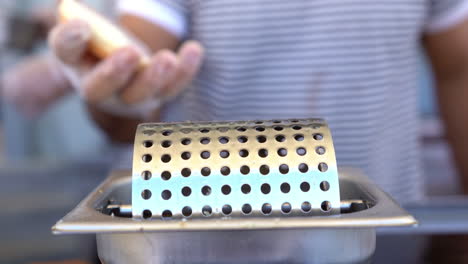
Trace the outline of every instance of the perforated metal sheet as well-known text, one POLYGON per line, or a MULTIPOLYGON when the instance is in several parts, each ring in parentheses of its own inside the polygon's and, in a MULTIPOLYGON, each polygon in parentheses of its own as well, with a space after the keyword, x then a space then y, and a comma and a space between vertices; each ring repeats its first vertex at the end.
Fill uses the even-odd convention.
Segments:
POLYGON ((339 213, 340 202, 338 177, 334 150, 330 131, 325 121, 318 119, 300 120, 241 121, 231 122, 167 123, 142 124, 138 127, 135 139, 132 184, 132 211, 135 218, 185 219, 215 217, 253 217, 324 215, 339 213))

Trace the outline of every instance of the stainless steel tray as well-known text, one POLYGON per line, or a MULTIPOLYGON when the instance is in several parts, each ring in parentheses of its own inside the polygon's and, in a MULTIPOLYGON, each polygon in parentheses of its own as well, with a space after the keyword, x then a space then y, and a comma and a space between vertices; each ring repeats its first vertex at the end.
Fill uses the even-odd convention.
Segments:
POLYGON ((399 206, 386 194, 373 184, 358 170, 346 168, 339 170, 340 191, 342 202, 342 211, 340 215, 321 216, 254 218, 238 218, 175 220, 140 220, 102 213, 110 205, 131 205, 131 171, 115 172, 71 212, 56 224, 52 229, 55 234, 74 234, 97 233, 99 255, 103 263, 237 263, 241 262, 258 263, 365 263, 370 260, 375 249, 375 227, 408 226, 416 225, 416 220, 399 206))

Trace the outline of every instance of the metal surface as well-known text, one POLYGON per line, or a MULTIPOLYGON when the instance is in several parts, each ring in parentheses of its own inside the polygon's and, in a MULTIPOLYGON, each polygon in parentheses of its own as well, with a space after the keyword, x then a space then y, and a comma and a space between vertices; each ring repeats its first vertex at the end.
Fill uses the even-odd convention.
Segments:
POLYGON ((337 229, 332 232, 325 229, 271 230, 243 231, 228 231, 218 232, 214 231, 202 232, 165 232, 154 234, 98 234, 97 238, 99 257, 104 264, 153 263, 217 263, 282 263, 347 264, 370 263, 375 249, 375 230, 367 228, 348 229, 337 229))
POLYGON ((378 234, 398 234, 411 235, 458 234, 468 234, 468 196, 446 196, 444 197, 433 197, 419 203, 405 206, 405 209, 409 211, 418 221, 418 228, 398 227, 400 228, 381 228, 378 230, 378 234))
POLYGON ((297 120, 247 121, 225 122, 177 123, 143 124, 138 127, 134 147, 132 201, 133 214, 134 218, 155 219, 181 219, 196 220, 212 218, 278 217, 294 217, 312 215, 328 216, 339 213, 340 205, 339 186, 335 155, 330 131, 324 120, 317 119, 297 120))
POLYGON ((410 226, 416 224, 415 219, 400 207, 386 194, 373 184, 358 170, 346 168, 339 171, 340 195, 343 200, 362 200, 367 201, 371 208, 361 211, 329 216, 314 216, 306 215, 299 217, 279 217, 225 218, 221 219, 215 218, 198 219, 165 221, 161 219, 155 219, 151 221, 140 220, 131 218, 114 217, 100 212, 109 204, 129 204, 131 200, 131 189, 132 181, 131 172, 127 171, 115 172, 73 210, 53 227, 53 232, 57 234, 108 233, 137 232, 191 231, 212 230, 241 230, 284 229, 303 228, 368 228, 390 226, 410 226))
POLYGON ((341 198, 347 202, 343 202, 343 211, 340 215, 326 216, 275 217, 215 218, 165 221, 161 219, 155 219, 151 221, 135 219, 130 217, 111 216, 112 212, 103 209, 108 208, 122 208, 124 214, 128 214, 128 206, 118 207, 119 204, 130 205, 132 180, 130 171, 115 172, 70 213, 53 227, 54 234, 73 234, 96 233, 97 237, 99 256, 104 263, 238 263, 369 263, 375 249, 375 227, 384 226, 404 226, 417 224, 415 219, 409 215, 384 193, 366 179, 357 169, 340 169, 341 198), (363 201, 371 208, 366 209, 358 205, 363 201))

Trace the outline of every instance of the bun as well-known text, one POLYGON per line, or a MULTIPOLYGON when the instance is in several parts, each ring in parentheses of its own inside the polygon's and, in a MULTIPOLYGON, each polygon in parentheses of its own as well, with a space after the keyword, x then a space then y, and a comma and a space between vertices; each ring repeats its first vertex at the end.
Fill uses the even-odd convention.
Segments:
MULTIPOLYGON (((124 47, 132 46, 139 47, 130 37, 107 19, 92 9, 81 3, 75 0, 61 0, 58 7, 58 14, 59 22, 62 23, 72 20, 77 19, 85 21, 90 25, 92 33, 91 39, 89 45, 89 50, 96 56, 101 59, 103 59, 109 56, 117 50, 124 47)), ((142 57, 142 64, 144 60, 142 57)))

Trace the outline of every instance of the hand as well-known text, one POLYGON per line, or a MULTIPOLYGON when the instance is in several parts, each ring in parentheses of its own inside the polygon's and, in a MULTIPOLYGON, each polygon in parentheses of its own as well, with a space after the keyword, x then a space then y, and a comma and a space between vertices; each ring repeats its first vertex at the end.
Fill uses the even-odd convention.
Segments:
POLYGON ((149 58, 149 62, 142 68, 141 63, 142 56, 136 47, 125 47, 117 51, 109 57, 103 60, 98 60, 89 54, 87 48, 92 33, 86 22, 75 20, 55 27, 49 37, 49 44, 53 52, 64 66, 71 81, 85 100, 92 104, 99 104, 116 95, 129 107, 146 101, 150 98, 162 99, 179 94, 191 81, 199 70, 203 57, 203 49, 199 43, 194 41, 188 41, 183 44, 177 53, 169 50, 161 50, 149 58))
POLYGON ((72 90, 71 86, 64 76, 59 70, 57 65, 50 56, 42 55, 34 57, 29 57, 12 68, 2 76, 2 92, 7 102, 13 104, 22 114, 31 119, 36 118, 49 108, 50 106, 72 90))

